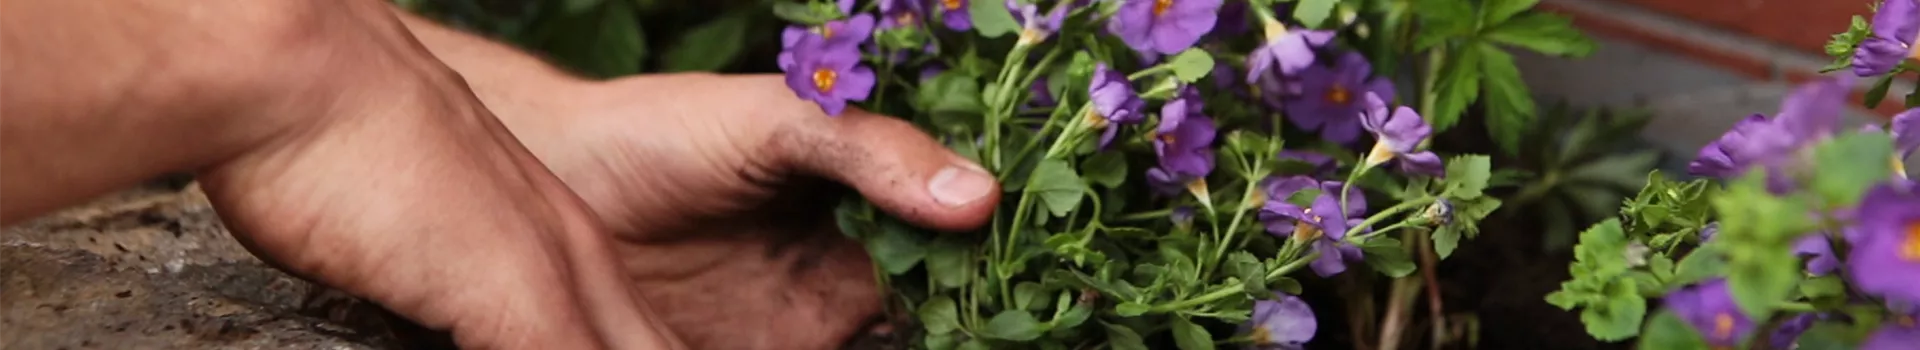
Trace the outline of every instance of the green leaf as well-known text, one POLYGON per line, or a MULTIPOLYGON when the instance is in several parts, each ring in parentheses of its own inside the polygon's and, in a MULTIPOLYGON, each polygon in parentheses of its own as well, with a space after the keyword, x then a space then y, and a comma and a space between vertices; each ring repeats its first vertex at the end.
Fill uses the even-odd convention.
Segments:
POLYGON ((1170 321, 1175 342, 1179 349, 1184 350, 1210 350, 1214 349, 1213 337, 1202 327, 1193 323, 1185 317, 1174 317, 1170 321))
POLYGON ((825 11, 820 7, 810 6, 807 2, 797 1, 774 1, 773 11, 776 16, 782 19, 796 24, 808 26, 819 25, 841 17, 839 13, 825 11))
POLYGON ((1864 340, 1875 328, 1859 323, 1852 324, 1840 322, 1823 320, 1818 322, 1796 339, 1794 350, 1849 350, 1860 349, 1864 340))
POLYGON ((990 38, 996 38, 1006 34, 1018 32, 1022 29, 1002 2, 990 1, 970 1, 968 11, 974 30, 984 36, 990 38))
POLYGON ((1480 155, 1464 155, 1453 157, 1446 165, 1446 190, 1444 196, 1446 197, 1464 200, 1471 200, 1481 197, 1491 174, 1491 161, 1488 156, 1480 155))
POLYGON ((582 13, 599 6, 605 1, 603 0, 564 0, 562 3, 562 13, 570 15, 582 13))
POLYGON ((1330 17, 1338 0, 1300 0, 1295 6, 1292 14, 1294 18, 1300 21, 1300 23, 1308 27, 1320 27, 1327 18, 1330 17))
MULTIPOLYGON (((1455 50, 1448 56, 1437 75, 1439 77, 1433 88, 1437 97, 1432 113, 1425 116, 1431 125, 1434 133, 1441 133, 1456 124, 1466 108, 1479 98, 1479 90, 1481 50, 1455 50)), ((1458 1, 1421 1, 1421 3, 1455 3, 1458 1)))
POLYGON ((1810 299, 1822 299, 1832 297, 1846 297, 1846 287, 1841 279, 1837 276, 1830 276, 1813 277, 1804 281, 1799 285, 1799 292, 1810 299))
POLYGON ((1017 284, 1014 289, 1014 304, 1016 309, 1023 310, 1032 310, 1045 305, 1045 300, 1046 295, 1045 291, 1040 284, 1030 281, 1017 284))
POLYGON ((1518 154, 1520 135, 1528 130, 1535 117, 1536 109, 1531 93, 1525 85, 1513 61, 1513 57, 1500 48, 1489 45, 1478 45, 1478 49, 1481 53, 1480 72, 1484 80, 1483 92, 1487 115, 1487 126, 1489 135, 1502 150, 1508 154, 1518 154))
POLYGON ((1830 208, 1857 202, 1868 188, 1891 176, 1892 141, 1886 133, 1848 133, 1837 137, 1830 143, 1814 146, 1814 169, 1819 169, 1812 180, 1812 189, 1821 195, 1830 208))
POLYGON ((1302 291, 1302 286, 1299 281, 1288 277, 1281 277, 1281 278, 1269 284, 1269 289, 1286 293, 1290 295, 1299 295, 1302 291))
POLYGON ((1084 194, 1086 186, 1083 180, 1065 161, 1056 159, 1048 159, 1040 162, 1029 179, 1029 184, 1026 188, 1026 192, 1038 195, 1046 208, 1056 217, 1066 215, 1079 205, 1084 194))
POLYGON ((1895 75, 1896 74, 1888 74, 1879 78, 1875 84, 1865 93, 1863 105, 1869 109, 1876 108, 1886 96, 1895 75))
POLYGON ((1414 271, 1416 267, 1400 242, 1396 239, 1389 237, 1373 237, 1360 245, 1365 257, 1365 261, 1376 270, 1390 277, 1403 277, 1414 271))
POLYGON ((986 108, 981 98, 980 87, 977 79, 958 70, 948 70, 922 83, 914 96, 914 102, 921 110, 930 113, 935 126, 945 133, 960 134, 970 134, 983 128, 983 121, 979 116, 986 108))
POLYGON ((959 346, 956 350, 992 350, 992 348, 985 339, 978 338, 971 338, 959 346))
POLYGON ((671 47, 662 57, 662 69, 671 72, 698 71, 717 71, 731 64, 742 50, 742 46, 746 39, 749 17, 740 12, 735 12, 690 29, 685 32, 675 46, 671 47))
POLYGON ((1129 317, 1138 316, 1144 314, 1150 310, 1150 307, 1147 305, 1129 301, 1130 302, 1123 302, 1115 307, 1115 313, 1120 316, 1125 317, 1129 317))
POLYGON ((929 333, 923 339, 923 344, 926 350, 953 350, 960 346, 958 337, 962 335, 955 333, 929 333))
POLYGON ((597 10, 591 10, 557 20, 554 29, 543 38, 534 40, 537 49, 548 53, 567 66, 597 77, 610 77, 638 73, 649 51, 642 28, 636 19, 631 1, 603 1, 597 10))
POLYGON ((1204 49, 1194 48, 1182 52, 1170 60, 1169 64, 1172 68, 1175 76, 1183 82, 1193 83, 1207 76, 1215 66, 1213 58, 1204 49))
POLYGON ((1591 304, 1581 313, 1581 319, 1590 335, 1600 340, 1613 341, 1624 340, 1638 333, 1646 311, 1645 300, 1639 297, 1636 285, 1630 280, 1619 280, 1619 283, 1608 284, 1605 303, 1591 304))
POLYGON ((941 235, 933 244, 929 245, 925 260, 928 276, 938 287, 951 288, 958 288, 965 284, 969 276, 968 265, 971 261, 972 256, 969 246, 959 242, 960 238, 955 235, 941 235))
POLYGON ((1461 235, 1459 230, 1454 229, 1450 226, 1443 226, 1435 230, 1432 235, 1433 244, 1433 248, 1439 259, 1446 259, 1456 249, 1461 235))
POLYGON ((882 221, 878 236, 866 242, 867 250, 876 264, 891 275, 900 275, 910 270, 926 257, 925 239, 914 232, 910 228, 891 220, 882 221))
POLYGON ((952 332, 960 327, 956 303, 946 295, 935 295, 919 306, 916 312, 919 320, 928 333, 935 334, 942 334, 952 332))
POLYGON ((1102 322, 1106 330, 1107 338, 1108 343, 1112 350, 1147 350, 1149 349, 1140 335, 1131 329, 1124 326, 1116 325, 1102 322))
POLYGON ((1016 341, 1028 341, 1036 339, 1048 330, 1046 324, 1038 322, 1032 314, 1022 310, 1009 310, 993 316, 979 332, 980 336, 996 339, 1016 341))
POLYGON ((1081 163, 1080 169, 1088 181, 1110 188, 1118 188, 1127 178, 1127 163, 1125 157, 1119 152, 1102 152, 1089 157, 1081 163))
POLYGON ((1777 252, 1757 253, 1766 255, 1747 262, 1730 266, 1727 284, 1735 303, 1745 313, 1754 319, 1767 319, 1778 305, 1791 295, 1799 281, 1799 262, 1790 251, 1782 250, 1777 252))
POLYGON ((1545 13, 1528 13, 1500 24, 1483 33, 1482 37, 1493 42, 1520 47, 1543 54, 1570 57, 1582 57, 1590 55, 1597 47, 1596 43, 1573 26, 1568 19, 1557 15, 1545 13))
POLYGON ((1093 307, 1087 304, 1076 304, 1069 307, 1067 311, 1059 317, 1049 322, 1051 328, 1058 329, 1075 327, 1085 322, 1092 315, 1093 307))
POLYGON ((1642 349, 1681 350, 1701 350, 1708 349, 1707 343, 1692 327, 1683 321, 1671 311, 1663 311, 1656 314, 1647 322, 1645 331, 1637 347, 1642 349))
POLYGON ((1540 1, 1538 0, 1489 0, 1483 2, 1481 10, 1483 23, 1492 24, 1496 24, 1505 22, 1517 14, 1532 8, 1540 1))

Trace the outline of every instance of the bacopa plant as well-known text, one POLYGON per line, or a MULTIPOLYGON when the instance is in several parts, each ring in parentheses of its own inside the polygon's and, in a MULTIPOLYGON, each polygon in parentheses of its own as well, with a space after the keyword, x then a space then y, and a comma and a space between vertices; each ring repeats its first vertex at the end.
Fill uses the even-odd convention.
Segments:
MULTIPOLYGON (((1828 46, 1837 59, 1827 70, 1843 72, 1802 85, 1786 96, 1778 113, 1745 117, 1716 141, 1702 148, 1687 170, 1695 180, 1678 182, 1656 173, 1637 198, 1625 202, 1620 219, 1603 222, 1580 234, 1572 275, 1547 301, 1565 309, 1579 309, 1590 334, 1605 341, 1638 338, 1642 349, 1911 349, 1920 344, 1920 225, 1920 191, 1901 165, 1920 143, 1920 108, 1899 113, 1889 122, 1856 129, 1840 126, 1854 80, 1864 78, 1880 79, 1862 102, 1872 107, 1881 101, 1893 76, 1915 70, 1906 59, 1914 56, 1913 39, 1920 31, 1920 7, 1912 0, 1888 0, 1878 6, 1871 21, 1859 17, 1828 46), (1659 299, 1660 307, 1648 317, 1648 299, 1659 299)), ((1908 108, 1920 106, 1920 93, 1907 96, 1908 108)))
POLYGON ((997 0, 776 2, 775 13, 795 23, 785 30, 779 63, 794 94, 836 116, 857 108, 906 118, 996 175, 1007 193, 987 226, 974 233, 927 233, 877 213, 865 202, 852 198, 836 209, 841 230, 865 243, 917 347, 936 349, 1036 348, 1211 349, 1221 345, 1295 349, 1315 339, 1317 314, 1300 298, 1302 273, 1325 277, 1363 268, 1399 278, 1413 272, 1416 246, 1446 255, 1501 203, 1484 193, 1492 162, 1481 155, 1442 156, 1428 149, 1428 138, 1479 99, 1497 120, 1495 139, 1531 117, 1533 108, 1502 44, 1557 54, 1583 54, 1593 46, 1558 17, 1528 11, 1536 1, 1130 0, 997 0))

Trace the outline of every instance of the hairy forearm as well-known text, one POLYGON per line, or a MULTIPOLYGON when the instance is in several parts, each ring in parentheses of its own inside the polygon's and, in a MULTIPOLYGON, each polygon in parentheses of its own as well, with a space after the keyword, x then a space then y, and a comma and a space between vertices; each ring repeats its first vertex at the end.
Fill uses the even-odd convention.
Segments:
POLYGON ((341 80, 325 78, 349 72, 328 70, 356 55, 332 46, 324 28, 344 25, 321 13, 346 8, 302 1, 218 1, 162 2, 125 0, 11 0, 0 3, 0 96, 0 180, 0 223, 11 222, 166 173, 205 167, 267 141, 303 117, 289 96, 321 102, 333 95, 302 93, 326 90, 319 85, 341 80))

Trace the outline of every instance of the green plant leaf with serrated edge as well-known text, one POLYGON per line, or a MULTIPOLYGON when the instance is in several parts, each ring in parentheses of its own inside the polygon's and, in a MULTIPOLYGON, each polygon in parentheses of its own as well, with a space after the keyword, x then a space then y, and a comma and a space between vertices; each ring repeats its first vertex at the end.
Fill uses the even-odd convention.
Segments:
POLYGON ((952 332, 960 327, 956 302, 944 295, 935 295, 919 306, 915 311, 920 322, 927 332, 934 334, 942 334, 952 332))
POLYGON ((1038 196, 1047 210, 1055 216, 1064 216, 1069 213, 1080 204, 1086 186, 1082 178, 1074 172, 1072 166, 1061 160, 1049 159, 1040 162, 1029 179, 1029 184, 1024 190, 1038 196))
POLYGON ((1814 191, 1822 196, 1829 207, 1835 207, 1849 203, 1857 203, 1867 189, 1891 176, 1892 140, 1886 133, 1849 133, 1837 137, 1828 143, 1814 147, 1815 169, 1821 169, 1814 174, 1811 186, 1814 191))
POLYGON ((1213 339, 1206 329, 1198 325, 1193 323, 1188 319, 1184 317, 1174 317, 1170 321, 1175 342, 1179 349, 1184 350, 1210 350, 1214 349, 1213 339))
POLYGON ((1193 83, 1207 76, 1215 66, 1213 58, 1205 50, 1194 48, 1182 52, 1169 61, 1175 76, 1184 82, 1193 83))
POLYGON ((1432 234, 1433 248, 1438 258, 1443 259, 1447 258, 1456 248, 1461 237, 1461 232, 1449 226, 1443 226, 1436 229, 1432 234))
POLYGON ((1361 245, 1367 263, 1380 272, 1390 277, 1403 277, 1413 272, 1416 267, 1400 242, 1396 239, 1389 237, 1373 237, 1361 245))
POLYGON ((1476 46, 1480 53, 1480 71, 1483 87, 1483 100, 1486 107, 1488 134, 1506 154, 1518 154, 1520 136, 1534 120, 1537 110, 1530 91, 1522 80, 1511 55, 1497 47, 1485 44, 1476 46))
POLYGON ((1640 297, 1636 283, 1631 279, 1621 279, 1608 285, 1605 291, 1605 303, 1589 304, 1581 314, 1581 319, 1590 335, 1600 340, 1615 341, 1627 339, 1637 334, 1646 311, 1645 300, 1640 297))
POLYGON ((1006 34, 1018 32, 1022 29, 1002 2, 992 1, 971 1, 967 10, 975 31, 988 38, 996 38, 1006 34))
POLYGON ((1018 341, 1028 341, 1036 339, 1049 330, 1046 324, 1038 322, 1032 314, 1022 310, 1007 310, 994 316, 977 332, 982 336, 995 339, 1018 341))
POLYGON ((1482 155, 1465 155, 1454 157, 1448 161, 1445 167, 1446 175, 1444 181, 1446 188, 1444 196, 1456 199, 1469 200, 1481 197, 1491 174, 1491 165, 1489 157, 1482 155))
MULTIPOLYGON (((1451 52, 1437 74, 1438 80, 1433 87, 1437 98, 1430 114, 1425 116, 1435 133, 1443 132, 1456 124, 1466 108, 1479 98, 1480 88, 1481 50, 1466 49, 1451 52)), ((1424 1, 1424 3, 1451 3, 1454 1, 1424 1)))
POLYGON ((1482 37, 1490 41, 1523 48, 1543 54, 1570 57, 1584 57, 1590 55, 1597 47, 1596 43, 1575 28, 1567 18, 1547 13, 1527 13, 1495 26, 1483 32, 1482 37))
POLYGON ((1127 163, 1125 157, 1117 152, 1103 152, 1089 157, 1082 162, 1079 169, 1083 172, 1086 179, 1090 182, 1111 188, 1116 188, 1125 181, 1127 174, 1127 163))

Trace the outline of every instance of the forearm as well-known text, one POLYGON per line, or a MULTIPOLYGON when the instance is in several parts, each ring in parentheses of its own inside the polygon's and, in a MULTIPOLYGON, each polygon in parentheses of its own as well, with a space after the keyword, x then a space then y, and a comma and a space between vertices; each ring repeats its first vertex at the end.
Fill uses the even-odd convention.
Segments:
POLYGON ((576 114, 577 104, 566 103, 595 90, 588 87, 598 83, 571 74, 533 55, 504 44, 447 27, 410 13, 395 6, 389 6, 420 42, 436 57, 462 76, 479 99, 524 143, 545 161, 552 162, 550 151, 558 134, 554 119, 576 114))
POLYGON ((320 28, 337 25, 316 12, 333 11, 333 7, 286 1, 220 1, 164 2, 120 0, 69 1, 61 0, 8 0, 0 4, 0 112, 0 191, 0 223, 8 223, 165 173, 205 167, 267 141, 305 117, 286 96, 325 100, 331 96, 298 92, 335 79, 323 79, 342 57, 325 54, 327 38, 313 34, 320 28))

